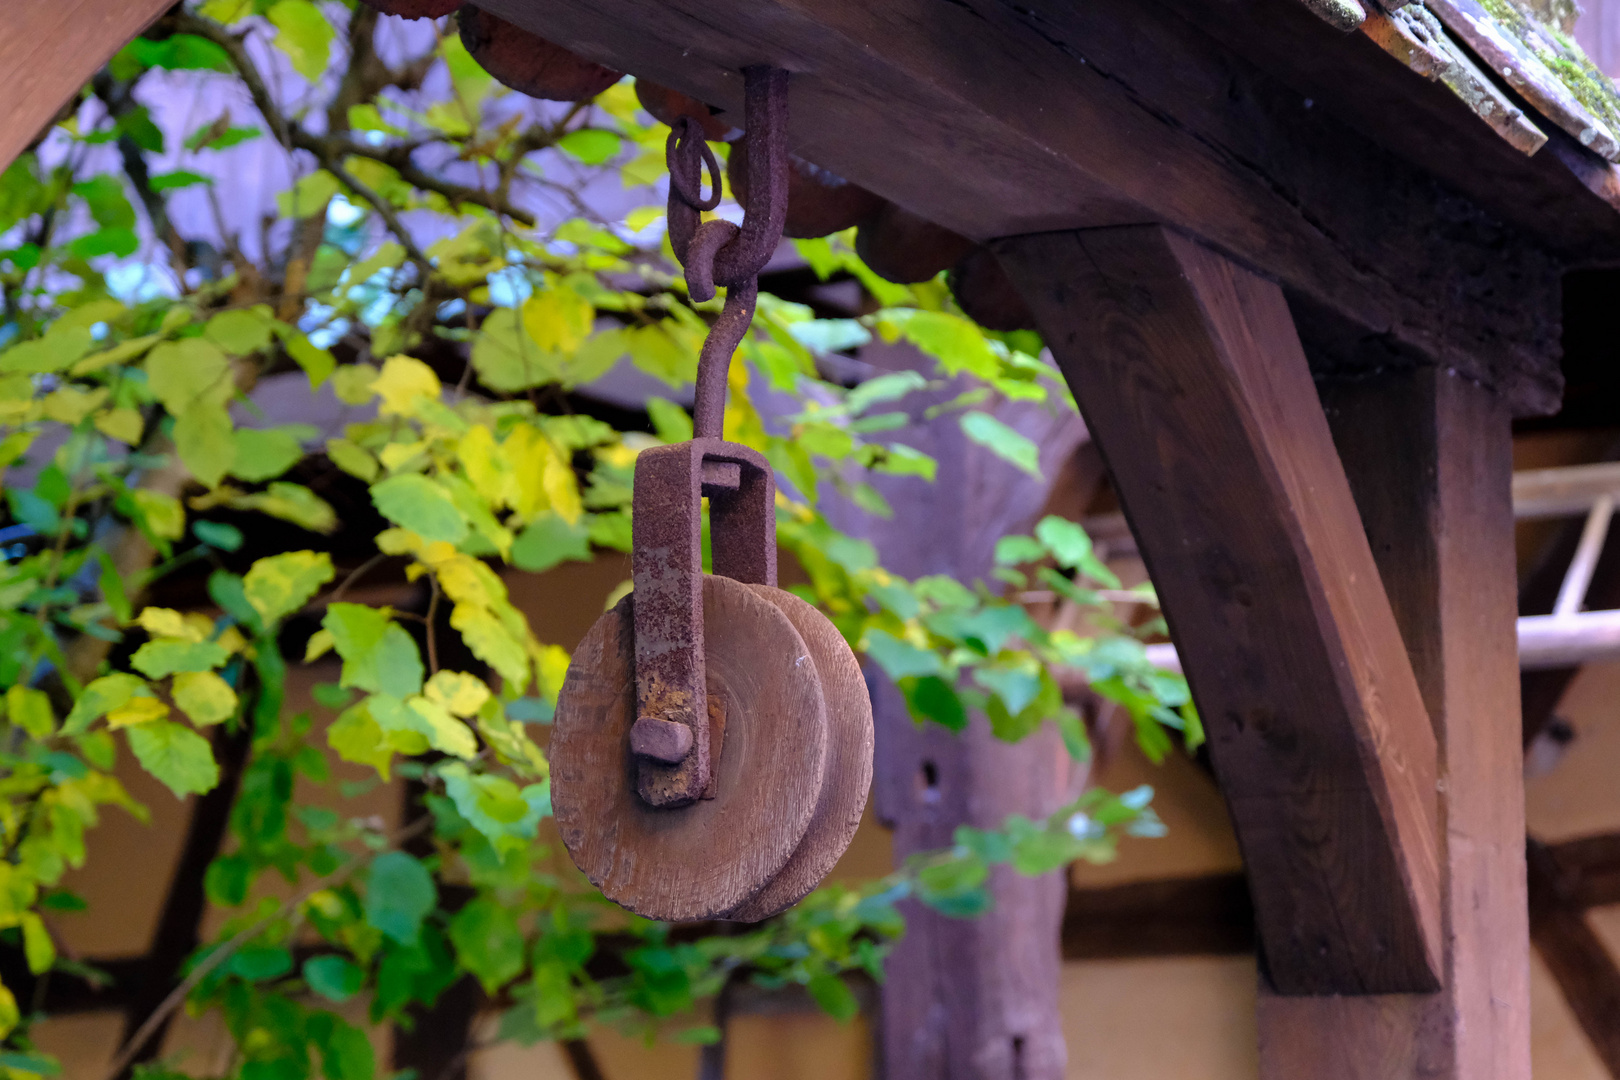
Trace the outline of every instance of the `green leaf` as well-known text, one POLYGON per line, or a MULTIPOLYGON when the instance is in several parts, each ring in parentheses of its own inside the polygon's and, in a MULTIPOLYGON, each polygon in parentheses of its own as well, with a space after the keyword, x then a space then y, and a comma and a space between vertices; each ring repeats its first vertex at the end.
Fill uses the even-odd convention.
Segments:
MULTIPOLYGON (((324 170, 318 170, 297 180, 292 188, 277 195, 277 207, 282 217, 297 220, 324 213, 330 201, 341 189, 341 184, 332 174, 324 170)), ((282 3, 301 3, 308 7, 307 0, 282 0, 282 3)))
POLYGON ((857 416, 874 404, 898 399, 927 386, 927 379, 918 372, 907 370, 884 375, 865 381, 851 390, 845 399, 845 406, 850 414, 857 416))
POLYGON ((958 693, 948 682, 936 675, 900 679, 899 683, 911 715, 918 720, 931 720, 953 731, 961 732, 967 726, 968 720, 966 709, 958 693))
POLYGON ((332 438, 327 440, 325 448, 329 459, 342 470, 368 483, 376 479, 380 471, 380 466, 376 458, 366 449, 346 439, 332 438))
POLYGON ((244 537, 240 529, 226 523, 203 520, 193 522, 192 531, 199 541, 220 551, 233 552, 240 549, 244 541, 244 537))
POLYGON ((1034 442, 987 413, 974 411, 963 414, 960 420, 961 429, 968 438, 1038 479, 1041 475, 1039 463, 1039 450, 1034 442))
POLYGON ((303 333, 292 333, 286 340, 285 347, 288 354, 306 373, 312 389, 317 389, 334 373, 336 366, 336 359, 329 350, 316 348, 303 333))
POLYGON ((221 723, 234 716, 238 703, 237 693, 224 679, 212 671, 204 672, 182 672, 173 678, 172 695, 175 703, 198 727, 221 723))
POLYGON ((420 474, 403 474, 381 481, 371 487, 372 502, 386 518, 429 541, 442 541, 456 545, 466 538, 469 528, 468 518, 456 505, 450 494, 440 485, 420 474))
POLYGON ((39 975, 49 970, 56 960, 57 951, 50 934, 39 914, 30 911, 22 913, 20 917, 23 934, 25 959, 31 973, 39 975))
POLYGON ((416 643, 404 629, 391 620, 387 611, 350 603, 330 604, 321 625, 333 634, 335 648, 343 660, 341 685, 393 696, 402 699, 420 691, 423 682, 424 670, 416 643))
POLYGON ((224 406, 211 401, 195 401, 174 421, 173 438, 177 454, 198 481, 211 488, 216 488, 233 465, 236 449, 231 422, 224 406))
POLYGON ((268 347, 272 339, 271 325, 264 316, 252 310, 239 309, 221 312, 210 318, 204 329, 205 337, 226 353, 234 355, 248 355, 268 347))
POLYGON ((1121 587, 1118 578, 1095 556, 1091 540, 1080 524, 1050 514, 1038 523, 1035 530, 1036 537, 1050 550, 1055 560, 1066 569, 1078 570, 1087 576, 1112 588, 1121 587))
POLYGON ((37 739, 47 739, 55 730, 55 718, 51 707, 49 695, 43 690, 18 684, 8 688, 5 698, 9 722, 37 739))
POLYGON ((288 56, 295 71, 312 83, 318 80, 326 69, 335 32, 330 22, 310 0, 280 0, 268 10, 267 18, 279 31, 274 42, 275 46, 288 56))
POLYGON ((31 374, 59 371, 68 367, 89 353, 94 346, 94 340, 86 327, 55 329, 38 340, 22 342, 0 352, 0 373, 14 372, 31 374))
POLYGON ((393 941, 409 946, 417 945, 423 920, 435 905, 438 896, 431 875, 421 862, 407 853, 395 850, 382 854, 373 862, 367 880, 364 910, 366 922, 393 941))
POLYGON ((521 533, 512 547, 511 563, 524 571, 538 573, 570 560, 589 561, 591 557, 588 522, 583 518, 571 525, 557 513, 548 510, 542 513, 521 533))
POLYGON ((130 663, 149 678, 156 679, 163 678, 178 672, 196 672, 207 671, 224 664, 229 657, 228 651, 216 642, 191 642, 168 639, 160 639, 146 642, 131 657, 130 663))
POLYGON ((332 580, 335 573, 328 553, 305 550, 285 553, 260 559, 254 563, 243 579, 244 595, 267 626, 301 608, 323 585, 332 580))
MULTIPOLYGON (((62 1067, 56 1059, 40 1053, 9 1051, 0 1052, 0 1066, 14 1074, 20 1073, 41 1076, 55 1076, 61 1073, 62 1067)), ((15 1013, 15 1005, 11 1004, 9 1011, 15 1013)))
POLYGON ((683 442, 693 438, 693 419, 683 407, 663 397, 654 396, 647 399, 646 407, 655 432, 661 440, 667 443, 683 442))
POLYGON ((389 694, 377 694, 367 701, 373 719, 384 732, 413 732, 423 737, 432 749, 463 758, 471 758, 477 754, 477 741, 470 728, 438 704, 415 695, 404 701, 389 694))
POLYGON ((71 191, 85 201, 93 219, 101 228, 132 229, 136 223, 135 212, 126 195, 123 184, 115 175, 103 173, 72 185, 71 191))
POLYGON ((859 1013, 859 1004, 853 993, 842 979, 835 975, 823 972, 811 977, 807 984, 809 993, 823 1010, 841 1022, 847 1022, 859 1013))
POLYGON ((209 70, 225 73, 235 73, 228 55, 222 47, 201 36, 188 34, 174 34, 161 40, 151 40, 143 37, 134 39, 127 49, 143 66, 175 70, 209 70))
POLYGON ((269 946, 247 946, 232 955, 226 963, 226 971, 248 982, 260 982, 277 979, 293 970, 293 958, 285 947, 269 946))
POLYGON ((231 393, 228 358, 216 345, 204 338, 193 337, 171 342, 162 342, 153 347, 145 362, 149 389, 167 411, 178 416, 199 399, 221 404, 231 393))
POLYGON ((559 139, 556 146, 587 165, 600 165, 614 156, 620 150, 621 138, 613 132, 597 129, 581 129, 570 132, 559 139))
MULTIPOLYGON (((364 1031, 331 1013, 318 1012, 309 1017, 308 1030, 312 1040, 321 1053, 322 1071, 327 1080, 374 1080, 376 1070, 375 1053, 370 1041, 364 1031)), ((244 1067, 243 1076, 249 1072, 244 1067)))
POLYGON ((202 184, 212 184, 212 179, 196 173, 184 170, 176 170, 151 176, 150 185, 155 192, 162 193, 202 184))
POLYGON ((125 729, 129 746, 144 769, 167 786, 179 798, 212 790, 218 784, 219 774, 208 740, 185 726, 166 720, 152 720, 125 729))
POLYGON ((285 481, 272 481, 265 491, 232 497, 227 504, 234 509, 258 511, 293 523, 313 532, 330 533, 337 527, 336 514, 332 507, 305 486, 285 481))
POLYGON ((943 663, 938 654, 930 650, 922 649, 879 628, 873 628, 866 633, 863 647, 865 652, 882 667, 891 679, 897 680, 910 676, 937 676, 943 671, 943 663))
POLYGON ((216 857, 205 873, 205 894, 211 903, 229 907, 238 906, 245 901, 253 876, 253 866, 251 860, 239 854, 216 857))
POLYGON ((937 360, 945 373, 953 376, 965 371, 986 380, 994 379, 1000 372, 999 360, 980 329, 967 319, 947 312, 916 309, 889 309, 878 314, 879 325, 893 327, 907 340, 937 360))
POLYGON ((146 682, 127 672, 115 672, 91 681, 78 697, 63 724, 62 731, 63 735, 75 735, 87 730, 92 723, 106 713, 124 704, 135 694, 147 692, 146 682))
POLYGON ((688 347, 675 339, 664 324, 660 323, 637 327, 627 332, 628 350, 635 366, 673 387, 678 387, 695 381, 698 356, 696 349, 688 347))
POLYGON ((513 393, 558 380, 560 373, 558 358, 542 350, 521 327, 519 314, 511 308, 498 308, 486 318, 473 342, 471 361, 481 381, 491 389, 504 393, 513 393))
POLYGON ((493 995, 503 986, 521 973, 524 967, 525 941, 522 933, 511 913, 501 904, 489 897, 479 897, 464 905, 449 924, 449 935, 460 963, 479 980, 486 993, 493 995))
POLYGON ((542 352, 550 354, 570 354, 580 347, 592 331, 595 314, 594 305, 570 288, 552 288, 537 292, 524 302, 519 313, 524 330, 542 352))
POLYGON ((364 983, 364 971, 343 956, 328 955, 311 958, 304 963, 303 976, 312 991, 336 1003, 343 1003, 358 993, 364 983))
POLYGON ((256 428, 240 428, 232 432, 235 446, 230 473, 251 483, 264 481, 282 475, 303 457, 303 449, 299 439, 299 431, 289 428, 260 429, 256 428))
POLYGON ((384 732, 372 717, 366 704, 362 702, 345 710, 327 730, 327 743, 344 761, 373 767, 384 781, 388 780, 395 749, 385 741, 384 732))

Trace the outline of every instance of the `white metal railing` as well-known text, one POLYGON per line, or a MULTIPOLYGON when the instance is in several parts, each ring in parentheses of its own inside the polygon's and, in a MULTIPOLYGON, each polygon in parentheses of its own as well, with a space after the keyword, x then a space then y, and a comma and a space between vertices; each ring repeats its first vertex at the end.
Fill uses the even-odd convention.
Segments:
MULTIPOLYGON (((1584 611, 1586 596, 1620 498, 1620 461, 1518 472, 1513 477, 1513 512, 1518 521, 1587 515, 1577 548, 1561 584, 1552 614, 1520 617, 1517 621, 1519 659, 1522 670, 1569 667, 1600 660, 1620 658, 1620 610, 1584 611)), ((1147 646, 1148 657, 1156 666, 1180 672, 1181 666, 1174 645, 1166 643, 1147 646)))

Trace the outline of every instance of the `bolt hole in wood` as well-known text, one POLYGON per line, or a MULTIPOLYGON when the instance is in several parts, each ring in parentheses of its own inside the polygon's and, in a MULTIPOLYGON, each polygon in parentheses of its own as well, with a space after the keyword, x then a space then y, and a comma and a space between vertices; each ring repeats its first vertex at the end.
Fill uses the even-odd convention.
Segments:
POLYGON ((917 779, 917 797, 920 803, 927 805, 937 804, 941 798, 937 765, 932 761, 923 761, 917 779))

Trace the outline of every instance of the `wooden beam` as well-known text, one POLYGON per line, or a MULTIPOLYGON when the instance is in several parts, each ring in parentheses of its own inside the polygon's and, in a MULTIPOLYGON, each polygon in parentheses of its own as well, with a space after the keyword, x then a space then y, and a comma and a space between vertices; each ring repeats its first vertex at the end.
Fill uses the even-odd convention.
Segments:
POLYGON ((1531 156, 1521 152, 1461 106, 1454 90, 1383 56, 1375 39, 1382 16, 1374 15, 1358 34, 1338 34, 1284 0, 1163 0, 1171 8, 1225 46, 1288 85, 1310 113, 1328 115, 1431 174, 1483 207, 1493 218, 1541 237, 1560 254, 1575 260, 1600 257, 1620 242, 1620 218, 1603 183, 1613 184, 1611 166, 1559 131, 1550 131, 1552 144, 1531 156))
POLYGON ((1620 903, 1620 834, 1604 834, 1541 846, 1556 873, 1561 895, 1568 901, 1583 909, 1620 903))
POLYGON ((1528 844, 1530 929, 1532 940, 1593 1048, 1611 1076, 1620 1077, 1620 968, 1591 926, 1547 849, 1533 841, 1528 844))
POLYGON ((1276 989, 1289 995, 1435 990, 1441 958, 1434 735, 1281 293, 1276 286, 1168 229, 1142 226, 1018 237, 997 243, 997 253, 1032 309, 1106 459, 1161 600, 1209 734, 1211 754, 1248 868, 1267 966, 1276 989))
POLYGON ((1062 925, 1062 956, 1066 961, 1163 956, 1244 954, 1255 950, 1255 921, 1247 883, 1242 872, 1194 877, 1153 880, 1108 887, 1070 888, 1062 925))
MULTIPOLYGON (((1295 91, 1225 49, 1177 15, 1148 0, 1028 0, 891 0, 485 0, 490 11, 598 61, 667 84, 734 113, 741 108, 741 66, 769 59, 794 71, 791 138, 795 152, 943 226, 978 240, 1037 231, 1155 221, 1177 226, 1280 280, 1324 356, 1350 355, 1354 343, 1379 340, 1390 363, 1442 362, 1502 391, 1524 412, 1551 410, 1557 403, 1558 266, 1545 253, 1405 161, 1303 104, 1295 91)), ((1245 10, 1236 22, 1259 27, 1267 16, 1245 10)), ((1458 123, 1478 123, 1459 103, 1458 123)))
POLYGON ((1528 948, 1524 894, 1522 762, 1514 664, 1514 572, 1510 421, 1491 393, 1452 375, 1430 370, 1324 384, 1321 395, 1367 534, 1436 730, 1440 751, 1444 952, 1441 993, 1305 1000, 1262 996, 1260 1006, 1262 1078, 1303 1076, 1381 1080, 1442 1076, 1454 1080, 1529 1080, 1528 948))
POLYGON ((0 103, 0 172, 25 149, 59 110, 117 51, 172 4, 170 0, 8 0, 0 9, 0 72, 5 72, 6 92, 0 103))

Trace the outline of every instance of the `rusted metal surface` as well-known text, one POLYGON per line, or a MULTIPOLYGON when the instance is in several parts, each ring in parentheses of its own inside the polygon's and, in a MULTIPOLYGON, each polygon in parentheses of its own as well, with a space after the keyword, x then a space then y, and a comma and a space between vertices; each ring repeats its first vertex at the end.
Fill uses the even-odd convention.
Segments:
POLYGON ((670 807, 685 805, 702 796, 710 786, 712 750, 710 716, 705 676, 702 601, 701 497, 709 497, 713 572, 745 583, 775 585, 774 474, 762 455, 746 447, 709 437, 690 441, 646 450, 637 458, 633 503, 633 586, 638 719, 631 732, 631 749, 638 754, 638 791, 650 805, 670 807), (690 730, 690 742, 669 731, 671 724, 690 730))
POLYGON ((757 65, 745 70, 750 193, 742 226, 721 220, 701 221, 701 213, 719 205, 720 169, 697 119, 683 114, 673 123, 666 150, 671 177, 668 216, 671 246, 686 270, 689 293, 698 303, 713 298, 717 286, 727 287, 727 300, 703 347, 698 368, 693 441, 643 451, 637 460, 633 497, 633 584, 638 718, 631 731, 631 749, 638 762, 638 792, 653 806, 677 807, 714 794, 712 762, 715 752, 705 675, 702 598, 701 498, 710 498, 712 571, 747 584, 775 585, 774 478, 769 464, 755 450, 721 440, 729 362, 753 319, 759 273, 780 241, 786 205, 787 159, 785 144, 787 72, 757 65), (711 192, 701 192, 706 169, 711 192))

